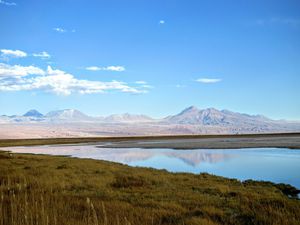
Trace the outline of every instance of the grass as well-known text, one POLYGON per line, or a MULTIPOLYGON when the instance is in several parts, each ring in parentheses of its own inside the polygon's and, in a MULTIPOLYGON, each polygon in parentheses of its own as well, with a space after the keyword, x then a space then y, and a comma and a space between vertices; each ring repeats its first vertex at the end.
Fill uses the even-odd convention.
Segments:
POLYGON ((282 184, 278 185, 268 182, 247 181, 243 182, 236 180, 205 174, 170 173, 164 170, 160 170, 141 168, 134 168, 116 163, 89 159, 80 159, 57 156, 53 156, 22 154, 13 154, 6 152, 0 152, 0 225, 124 225, 159 225, 176 224, 180 225, 209 224, 276 224, 281 225, 300 224, 300 201, 286 196, 295 193, 294 187, 282 184))

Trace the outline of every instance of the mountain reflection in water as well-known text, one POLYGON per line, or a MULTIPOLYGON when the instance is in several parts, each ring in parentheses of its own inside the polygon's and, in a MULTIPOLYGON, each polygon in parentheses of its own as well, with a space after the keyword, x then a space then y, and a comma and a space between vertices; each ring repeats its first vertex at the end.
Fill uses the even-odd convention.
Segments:
POLYGON ((150 158, 157 157, 163 157, 179 159, 180 160, 188 165, 195 167, 201 163, 215 163, 229 159, 235 156, 234 155, 228 154, 224 154, 223 151, 213 152, 208 152, 211 150, 182 150, 160 149, 150 149, 128 148, 124 149, 120 148, 103 148, 91 145, 84 146, 74 145, 55 145, 51 146, 41 146, 19 147, 10 147, 6 149, 16 153, 30 153, 39 154, 62 155, 66 155, 74 157, 83 158, 90 158, 115 162, 118 162, 126 164, 130 164, 136 162, 149 160, 150 158))

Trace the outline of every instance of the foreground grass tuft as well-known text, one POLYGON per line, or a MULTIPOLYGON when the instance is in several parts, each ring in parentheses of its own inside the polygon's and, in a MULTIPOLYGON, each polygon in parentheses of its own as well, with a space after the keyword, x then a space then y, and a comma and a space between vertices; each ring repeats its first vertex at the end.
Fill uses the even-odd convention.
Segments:
POLYGON ((295 190, 290 186, 278 185, 267 182, 247 181, 243 182, 233 179, 228 179, 207 174, 196 175, 183 173, 174 174, 166 171, 142 168, 133 168, 120 164, 88 159, 79 159, 63 157, 22 154, 13 154, 0 152, 0 225, 113 225, 159 225, 176 224, 184 225, 205 224, 209 225, 222 224, 300 224, 300 201, 286 197, 295 190))

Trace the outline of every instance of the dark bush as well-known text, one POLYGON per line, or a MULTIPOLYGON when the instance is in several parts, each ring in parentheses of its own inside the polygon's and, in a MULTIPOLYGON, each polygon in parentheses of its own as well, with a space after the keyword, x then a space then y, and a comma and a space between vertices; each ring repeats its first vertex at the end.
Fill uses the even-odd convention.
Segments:
POLYGON ((142 177, 126 176, 119 175, 117 176, 116 176, 115 180, 112 184, 112 187, 118 188, 122 188, 139 187, 144 187, 148 185, 148 184, 142 177))

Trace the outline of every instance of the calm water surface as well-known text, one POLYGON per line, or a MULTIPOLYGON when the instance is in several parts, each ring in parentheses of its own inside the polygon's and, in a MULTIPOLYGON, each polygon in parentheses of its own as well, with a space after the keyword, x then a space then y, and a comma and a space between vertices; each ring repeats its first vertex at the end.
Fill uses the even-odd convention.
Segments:
POLYGON ((128 148, 124 149, 102 148, 95 145, 55 145, 50 146, 18 147, 1 148, 12 152, 25 153, 52 154, 55 155, 69 155, 74 157, 98 159, 122 163, 132 166, 150 167, 160 169, 164 169, 174 172, 186 172, 195 173, 206 172, 217 175, 243 180, 247 179, 264 180, 279 183, 288 183, 300 189, 300 150, 295 150, 276 148, 229 149, 221 149, 211 150, 207 149, 191 150, 155 149, 148 149, 128 148))

